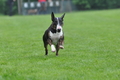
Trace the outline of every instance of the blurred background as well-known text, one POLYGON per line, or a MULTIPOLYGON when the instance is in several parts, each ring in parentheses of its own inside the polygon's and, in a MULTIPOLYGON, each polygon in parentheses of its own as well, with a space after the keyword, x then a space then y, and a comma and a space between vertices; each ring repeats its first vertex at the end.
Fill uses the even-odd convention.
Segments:
MULTIPOLYGON (((120 8, 120 0, 14 0, 12 4, 12 14, 15 15, 31 15, 44 14, 48 14, 52 12, 53 11, 55 13, 67 12, 76 11, 91 10, 96 10, 107 9, 111 9, 120 8), (44 1, 44 3, 42 2, 39 1, 44 1)), ((0 0, 0 15, 8 15, 9 13, 10 7, 7 5, 9 5, 8 2, 10 0, 0 0)))

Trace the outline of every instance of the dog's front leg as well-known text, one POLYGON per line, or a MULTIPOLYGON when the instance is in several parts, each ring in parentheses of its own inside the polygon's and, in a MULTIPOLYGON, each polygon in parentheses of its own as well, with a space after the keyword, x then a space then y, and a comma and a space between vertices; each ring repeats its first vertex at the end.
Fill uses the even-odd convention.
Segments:
POLYGON ((56 46, 56 56, 58 56, 59 49, 63 49, 64 48, 63 45, 64 38, 62 36, 59 40, 57 45, 56 46))
POLYGON ((56 48, 55 47, 52 43, 52 40, 50 39, 48 39, 48 43, 51 47, 51 51, 54 52, 56 52, 56 48))
POLYGON ((64 36, 61 36, 59 40, 59 47, 60 49, 64 49, 64 45, 63 47, 64 41, 64 36))

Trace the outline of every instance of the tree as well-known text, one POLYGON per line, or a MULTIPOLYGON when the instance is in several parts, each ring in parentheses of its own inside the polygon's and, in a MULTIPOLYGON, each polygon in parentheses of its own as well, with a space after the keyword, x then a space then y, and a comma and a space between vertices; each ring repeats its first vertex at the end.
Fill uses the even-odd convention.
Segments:
POLYGON ((109 9, 116 8, 120 8, 120 3, 119 5, 120 1, 120 0, 73 0, 73 3, 77 6, 78 10, 82 10, 95 9, 109 9))

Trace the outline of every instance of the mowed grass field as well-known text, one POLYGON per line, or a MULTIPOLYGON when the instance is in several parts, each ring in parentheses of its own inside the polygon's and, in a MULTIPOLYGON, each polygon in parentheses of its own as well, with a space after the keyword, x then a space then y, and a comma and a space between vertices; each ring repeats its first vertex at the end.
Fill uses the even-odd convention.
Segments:
MULTIPOLYGON (((49 55, 45 56, 43 44, 42 40, 42 36, 44 32, 49 26, 51 23, 51 18, 50 14, 48 15, 43 15, 21 16, 15 16, 11 17, 7 16, 0 16, 0 80, 119 80, 120 78, 120 9, 114 9, 116 10, 112 10, 90 11, 86 11, 66 13, 64 20, 64 26, 65 42, 64 49, 59 51, 59 56, 57 57, 56 58, 55 53, 52 53, 49 46, 49 55)), ((57 18, 63 14, 56 14, 57 18)))

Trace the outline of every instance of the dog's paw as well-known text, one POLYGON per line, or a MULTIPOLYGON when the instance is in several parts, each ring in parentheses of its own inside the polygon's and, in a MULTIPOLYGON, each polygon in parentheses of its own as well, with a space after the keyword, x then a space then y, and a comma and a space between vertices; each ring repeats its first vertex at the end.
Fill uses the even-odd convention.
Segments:
POLYGON ((51 45, 51 50, 52 52, 56 52, 56 50, 54 46, 55 45, 51 45))
POLYGON ((60 49, 64 49, 64 46, 60 45, 59 47, 60 49))

